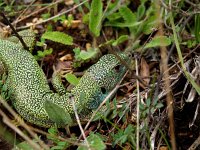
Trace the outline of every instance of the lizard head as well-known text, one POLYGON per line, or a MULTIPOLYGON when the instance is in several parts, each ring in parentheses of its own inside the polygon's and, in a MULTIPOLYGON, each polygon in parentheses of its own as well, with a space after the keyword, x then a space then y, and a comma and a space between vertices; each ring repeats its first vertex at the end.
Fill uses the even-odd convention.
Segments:
MULTIPOLYGON (((92 66, 86 71, 85 76, 81 77, 86 81, 90 84, 88 84, 81 88, 90 88, 92 89, 90 90, 84 90, 88 93, 83 93, 88 97, 84 98, 87 102, 86 101, 85 106, 89 109, 96 109, 99 105, 110 92, 116 85, 121 79, 125 73, 127 69, 126 68, 120 61, 116 56, 112 54, 108 54, 108 55, 103 56, 97 63, 92 66), (85 80, 84 78, 89 78, 87 79, 85 80)), ((130 58, 125 54, 119 54, 119 55, 124 61, 129 62, 130 60, 130 58)))

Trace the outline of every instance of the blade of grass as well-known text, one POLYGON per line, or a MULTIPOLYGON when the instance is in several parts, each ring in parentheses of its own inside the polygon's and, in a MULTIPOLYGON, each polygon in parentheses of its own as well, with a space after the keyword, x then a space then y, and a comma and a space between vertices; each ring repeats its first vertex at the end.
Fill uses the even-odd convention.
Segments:
POLYGON ((184 65, 183 58, 179 44, 178 38, 177 35, 175 28, 175 26, 172 12, 170 12, 170 22, 172 27, 174 38, 175 43, 178 55, 181 65, 182 68, 185 75, 187 79, 195 89, 200 96, 200 88, 195 82, 187 71, 185 66, 184 65))

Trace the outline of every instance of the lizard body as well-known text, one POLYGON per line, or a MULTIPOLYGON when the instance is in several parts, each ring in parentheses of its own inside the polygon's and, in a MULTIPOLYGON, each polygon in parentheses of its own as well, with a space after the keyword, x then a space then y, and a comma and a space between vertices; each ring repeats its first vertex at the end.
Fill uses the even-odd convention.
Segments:
MULTIPOLYGON (((0 40, 0 60, 6 70, 7 74, 6 84, 8 85, 8 90, 11 91, 11 97, 13 105, 19 114, 26 120, 31 123, 44 127, 49 127, 55 125, 55 121, 51 120, 44 106, 47 101, 51 102, 61 108, 74 119, 74 111, 72 105, 71 98, 73 98, 75 102, 75 105, 81 118, 83 118, 89 114, 93 109, 97 108, 102 101, 106 96, 114 87, 124 74, 126 69, 113 54, 108 54, 104 56, 95 64, 88 69, 80 80, 78 85, 73 88, 70 93, 64 93, 62 94, 51 91, 44 73, 33 56, 30 52, 23 49, 21 45, 7 40, 0 40)), ((66 125, 64 124, 60 124, 59 127, 66 125)), ((124 54, 120 56, 127 57, 124 54)))

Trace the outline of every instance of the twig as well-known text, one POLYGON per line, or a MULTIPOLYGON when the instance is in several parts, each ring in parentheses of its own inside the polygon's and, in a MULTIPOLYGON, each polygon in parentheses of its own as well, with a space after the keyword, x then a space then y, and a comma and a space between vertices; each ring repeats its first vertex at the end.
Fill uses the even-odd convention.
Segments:
POLYGON ((75 113, 76 120, 78 124, 81 131, 81 133, 83 136, 85 142, 87 146, 88 150, 91 150, 90 146, 88 142, 85 134, 81 124, 80 119, 78 115, 74 100, 73 96, 71 99, 72 103, 73 109, 75 113))
POLYGON ((19 34, 17 32, 13 26, 9 21, 6 16, 5 16, 3 12, 0 12, 0 14, 6 22, 10 27, 14 33, 21 43, 24 49, 27 50, 28 50, 28 48, 26 44, 19 34))
MULTIPOLYGON (((140 125, 140 93, 139 86, 139 82, 140 81, 136 80, 137 90, 137 120, 136 135, 136 150, 139 150, 140 148, 139 144, 140 140, 139 139, 140 125)), ((139 59, 135 58, 136 73, 136 75, 139 75, 138 62, 137 60, 139 59)))
POLYGON ((39 150, 42 148, 37 144, 35 143, 26 135, 18 128, 14 125, 13 125, 11 121, 2 110, 0 110, 0 114, 3 118, 3 122, 6 124, 12 129, 16 132, 25 140, 26 140, 34 149, 39 150))
POLYGON ((188 149, 189 150, 196 150, 197 148, 200 144, 200 135, 188 149))
MULTIPOLYGON (((175 150, 176 150, 176 146, 175 131, 174 122, 173 105, 173 100, 171 92, 169 76, 168 66, 167 61, 168 63, 167 50, 165 46, 161 46, 160 48, 161 58, 161 65, 162 69, 161 71, 162 73, 165 72, 165 74, 163 74, 164 85, 167 93, 166 97, 168 112, 169 125, 170 129, 170 134, 172 149, 175 150)), ((163 30, 163 25, 161 21, 161 13, 159 0, 157 0, 157 4, 156 6, 157 12, 157 16, 159 24, 160 27, 158 31, 158 35, 162 36, 164 35, 163 30)), ((162 40, 161 42, 163 42, 162 40)))
POLYGON ((37 25, 45 23, 56 18, 69 12, 77 8, 87 2, 89 0, 86 0, 80 3, 81 4, 76 5, 73 7, 69 9, 54 16, 40 22, 33 24, 25 26, 18 27, 17 29, 24 29, 32 26, 33 25, 37 25))
POLYGON ((20 19, 15 20, 12 24, 17 24, 17 23, 22 21, 30 17, 39 13, 40 12, 41 12, 50 7, 63 1, 65 0, 60 0, 58 1, 57 1, 53 3, 52 3, 47 6, 35 11, 35 12, 32 13, 20 19))
POLYGON ((85 146, 86 148, 86 145, 81 143, 76 142, 74 139, 71 139, 63 138, 59 136, 55 136, 48 133, 42 130, 36 128, 30 127, 31 129, 32 130, 36 132, 37 133, 44 134, 42 135, 48 136, 52 136, 57 139, 63 141, 65 141, 74 145, 81 146, 85 146))
MULTIPOLYGON (((198 49, 200 46, 200 44, 196 46, 196 47, 183 57, 183 61, 184 60, 190 55, 197 50, 198 50, 198 49)), ((167 71, 171 70, 172 68, 178 65, 181 61, 180 59, 177 63, 176 61, 175 64, 170 67, 167 71)), ((164 73, 165 73, 165 72, 164 71, 164 73)))
MULTIPOLYGON (((49 147, 42 142, 44 141, 41 141, 37 135, 33 132, 25 122, 21 121, 19 122, 22 127, 27 130, 27 131, 33 138, 37 140, 42 147, 46 149, 49 149, 49 147)), ((16 120, 19 118, 19 117, 12 108, 8 105, 6 101, 2 99, 1 95, 0 98, 0 104, 1 102, 3 106, 13 115, 16 120)))
MULTIPOLYGON (((33 0, 26 8, 26 10, 25 8, 21 14, 20 12, 20 14, 14 22, 17 23, 19 19, 30 7, 36 0, 33 0)), ((23 17, 23 19, 24 19, 24 18, 23 17)), ((12 24, 13 26, 13 23, 12 24)), ((16 25, 16 24, 15 23, 15 25, 16 25)))

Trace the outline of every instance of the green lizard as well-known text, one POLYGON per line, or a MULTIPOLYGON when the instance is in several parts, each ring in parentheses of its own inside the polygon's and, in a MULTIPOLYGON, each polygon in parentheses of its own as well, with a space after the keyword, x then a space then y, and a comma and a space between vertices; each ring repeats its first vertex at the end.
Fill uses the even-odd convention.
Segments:
MULTIPOLYGON (((44 127, 50 127, 55 125, 55 121, 50 118, 48 113, 45 108, 45 103, 50 102, 56 105, 60 108, 64 110, 72 119, 75 123, 75 117, 74 111, 72 105, 72 97, 74 101, 80 117, 82 119, 90 113, 94 109, 96 109, 109 92, 110 92, 125 73, 126 69, 114 55, 108 54, 104 56, 95 64, 88 69, 80 80, 78 85, 73 88, 70 93, 65 92, 61 92, 63 88, 62 86, 59 88, 60 83, 52 83, 57 91, 57 93, 52 92, 49 86, 45 75, 42 70, 39 66, 37 62, 29 51, 24 50, 20 43, 13 42, 13 38, 0 40, 0 60, 4 67, 6 71, 7 75, 6 83, 4 83, 8 85, 8 90, 11 91, 11 97, 13 105, 19 114, 26 120, 31 123, 44 127)), ((24 35, 29 35, 23 38, 27 44, 31 42, 34 36, 31 32, 24 31, 19 34, 24 35)), ((124 54, 119 54, 123 59, 128 57, 124 54)), ((58 124, 58 128, 63 126, 66 124, 58 124)))

